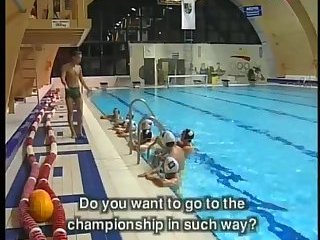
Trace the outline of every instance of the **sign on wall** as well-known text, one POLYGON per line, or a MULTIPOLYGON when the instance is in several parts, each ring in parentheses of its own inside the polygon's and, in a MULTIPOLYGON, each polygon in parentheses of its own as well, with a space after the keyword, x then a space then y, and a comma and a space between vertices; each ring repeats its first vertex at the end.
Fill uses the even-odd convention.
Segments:
POLYGON ((155 46, 153 45, 144 45, 144 58, 155 58, 155 46))
POLYGON ((250 18, 251 17, 255 17, 262 16, 262 7, 260 5, 256 5, 254 6, 246 6, 242 7, 242 10, 246 17, 250 18))
POLYGON ((52 28, 56 28, 54 29, 61 28, 59 29, 63 28, 61 29, 66 28, 70 28, 70 20, 64 19, 55 19, 53 20, 52 21, 52 28))

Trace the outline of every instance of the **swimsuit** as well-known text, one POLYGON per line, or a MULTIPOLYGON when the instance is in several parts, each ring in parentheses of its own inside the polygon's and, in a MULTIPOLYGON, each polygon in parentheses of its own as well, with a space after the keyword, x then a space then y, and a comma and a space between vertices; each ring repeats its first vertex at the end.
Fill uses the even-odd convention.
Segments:
POLYGON ((152 139, 152 132, 149 130, 142 130, 141 137, 141 142, 150 142, 152 139))
POLYGON ((65 90, 66 94, 66 98, 73 98, 71 99, 76 100, 81 97, 80 87, 71 87, 65 90))

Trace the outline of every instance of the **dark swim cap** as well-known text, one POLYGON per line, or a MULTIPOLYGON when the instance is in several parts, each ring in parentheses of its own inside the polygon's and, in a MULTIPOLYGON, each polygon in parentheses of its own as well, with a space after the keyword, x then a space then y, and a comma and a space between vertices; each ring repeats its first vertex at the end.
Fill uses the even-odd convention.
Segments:
POLYGON ((194 133, 193 131, 189 129, 184 129, 186 130, 183 130, 182 134, 182 138, 183 140, 187 140, 191 141, 194 137, 194 133))
MULTIPOLYGON (((126 116, 126 119, 130 119, 130 114, 129 112, 126 116)), ((132 116, 131 114, 133 120, 134 116, 132 113, 132 116)))
POLYGON ((118 108, 114 108, 113 110, 113 114, 116 114, 116 111, 119 115, 120 114, 120 110, 118 108))

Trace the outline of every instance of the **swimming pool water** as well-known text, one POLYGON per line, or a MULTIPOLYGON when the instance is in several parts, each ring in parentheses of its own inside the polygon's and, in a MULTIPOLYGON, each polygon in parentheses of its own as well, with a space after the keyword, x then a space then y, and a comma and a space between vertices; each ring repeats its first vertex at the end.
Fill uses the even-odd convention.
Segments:
MULTIPOLYGON (((234 233, 228 233, 216 232, 217 237, 222 240, 246 239, 255 240, 271 240, 275 239, 290 240, 307 239, 314 240, 318 237, 317 219, 317 90, 291 87, 265 86, 239 87, 222 88, 218 87, 200 88, 142 89, 97 91, 90 99, 103 114, 111 114, 113 107, 118 107, 123 115, 128 112, 128 105, 133 99, 142 98, 146 100, 156 115, 164 125, 175 133, 179 133, 186 128, 194 129, 195 135, 194 144, 198 150, 187 160, 180 191, 181 197, 203 197, 210 196, 215 197, 230 196, 247 198, 249 206, 249 211, 202 211, 197 214, 204 219, 209 217, 220 218, 243 219, 249 216, 257 216, 259 221, 258 231, 242 237, 234 233)), ((147 113, 147 109, 143 105, 138 103, 135 108, 141 113, 147 113)), ((136 122, 141 118, 141 114, 135 113, 136 122)))

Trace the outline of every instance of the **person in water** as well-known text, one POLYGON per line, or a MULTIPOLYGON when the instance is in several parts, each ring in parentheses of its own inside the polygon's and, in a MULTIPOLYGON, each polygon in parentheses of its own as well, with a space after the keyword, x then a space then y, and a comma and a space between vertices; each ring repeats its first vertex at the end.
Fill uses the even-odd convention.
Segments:
POLYGON ((176 141, 175 137, 172 132, 165 130, 167 131, 163 131, 160 136, 156 137, 148 147, 149 149, 149 147, 154 149, 154 153, 151 159, 150 158, 151 164, 151 166, 156 167, 159 165, 159 158, 164 156, 170 152, 176 141), (157 145, 158 147, 155 146, 157 145))
POLYGON ((194 133, 193 131, 189 129, 186 129, 182 131, 180 139, 177 143, 177 146, 181 147, 184 151, 186 156, 186 159, 193 151, 192 141, 194 138, 194 133))
POLYGON ((165 156, 167 157, 161 157, 161 160, 159 166, 147 172, 138 175, 138 177, 145 177, 145 179, 152 181, 156 186, 161 187, 174 187, 178 185, 179 183, 179 164, 177 160, 170 156, 165 156))
POLYGON ((83 100, 81 95, 79 81, 82 85, 87 91, 88 95, 91 91, 84 81, 81 65, 80 65, 82 58, 82 53, 79 51, 73 51, 71 57, 72 57, 72 61, 62 66, 61 73, 61 81, 65 88, 65 96, 68 114, 68 121, 71 132, 71 137, 74 138, 78 137, 81 138, 85 138, 82 131, 83 119, 83 100), (73 122, 73 112, 74 108, 78 114, 78 122, 77 126, 79 131, 76 131, 73 122))
POLYGON ((120 110, 116 108, 113 109, 113 114, 111 115, 103 115, 99 118, 101 119, 105 119, 108 120, 112 122, 117 122, 121 120, 120 110))
MULTIPOLYGON (((150 145, 154 142, 153 133, 152 131, 153 121, 149 119, 147 119, 143 121, 141 125, 140 140, 140 151, 146 151, 150 145)), ((139 144, 137 139, 134 142, 133 149, 136 150, 137 150, 139 144)))
POLYGON ((164 154, 168 154, 177 160, 179 164, 179 172, 183 171, 184 170, 185 162, 192 150, 191 142, 194 137, 194 133, 191 130, 187 129, 182 132, 180 141, 176 141, 176 139, 173 133, 169 131, 165 131, 161 136, 160 141, 162 143, 163 147, 162 146, 163 151, 162 155, 164 154))

